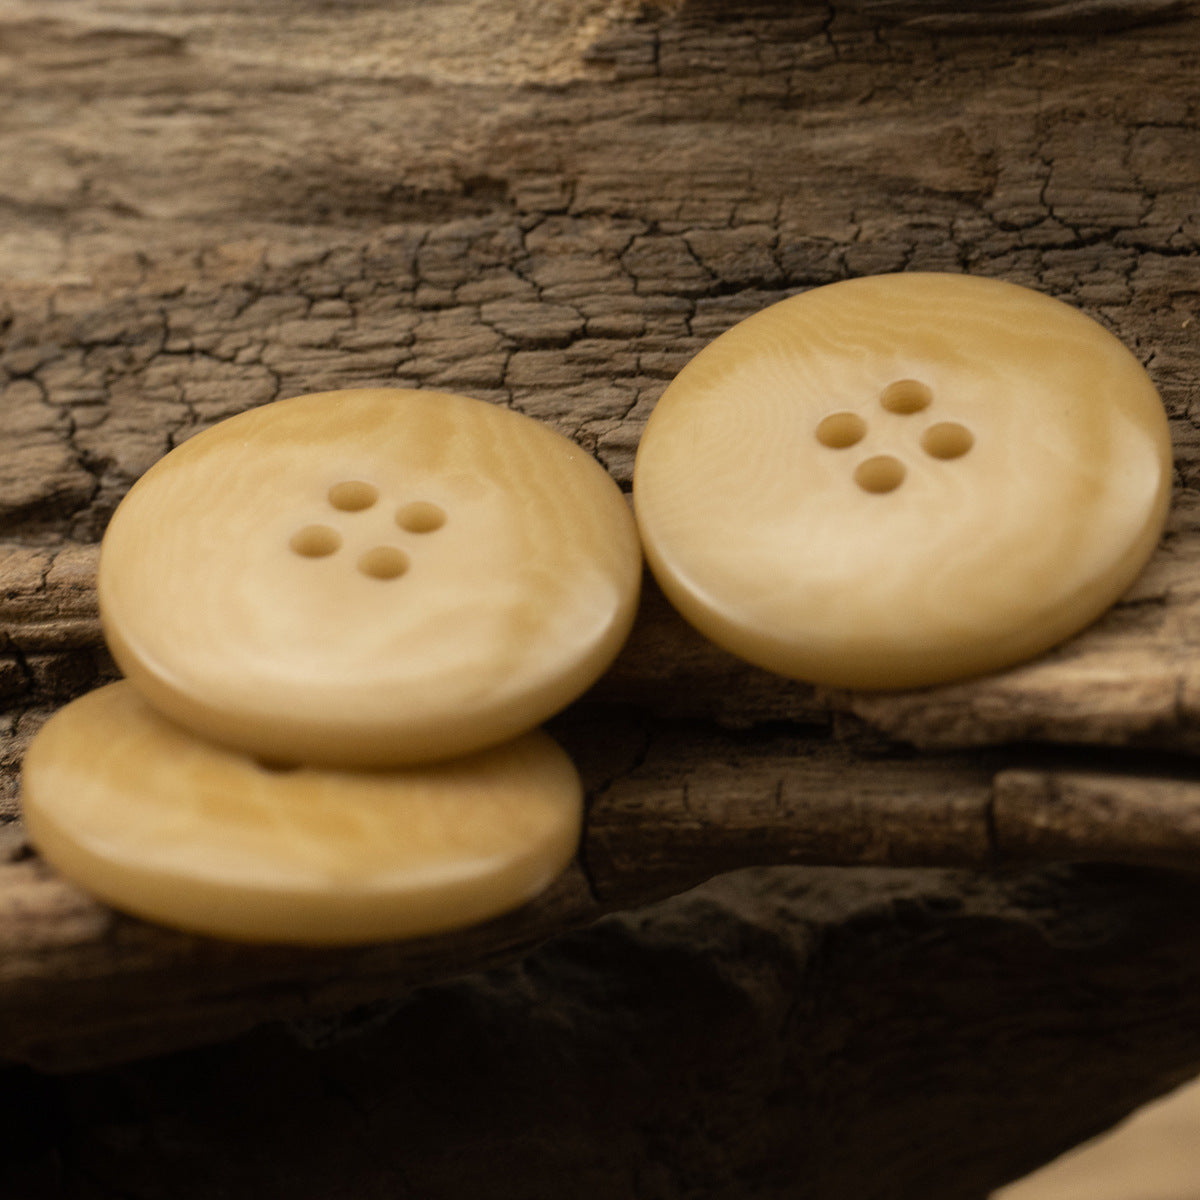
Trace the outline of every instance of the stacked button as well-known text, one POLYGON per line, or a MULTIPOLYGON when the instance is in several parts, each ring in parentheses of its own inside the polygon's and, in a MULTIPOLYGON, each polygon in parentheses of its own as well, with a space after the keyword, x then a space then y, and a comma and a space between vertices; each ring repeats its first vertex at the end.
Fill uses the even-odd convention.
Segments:
POLYGON ((464 397, 398 390, 362 390, 301 397, 250 410, 190 439, 147 472, 117 509, 102 545, 98 592, 106 640, 127 679, 71 704, 49 721, 26 758, 23 791, 30 836, 50 862, 112 905, 177 927, 238 939, 330 944, 432 933, 492 917, 529 899, 565 867, 575 850, 581 819, 580 781, 560 748, 534 728, 583 692, 615 657, 633 622, 642 567, 636 531, 624 497, 603 469, 568 440, 520 414, 464 397))

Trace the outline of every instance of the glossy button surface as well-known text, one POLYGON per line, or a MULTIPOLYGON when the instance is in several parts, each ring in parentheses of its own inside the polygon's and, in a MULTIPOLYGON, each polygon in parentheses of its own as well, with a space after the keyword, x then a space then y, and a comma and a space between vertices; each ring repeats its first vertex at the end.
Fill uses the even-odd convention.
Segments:
POLYGON ((637 456, 633 496, 644 547, 655 576, 680 612, 714 641, 752 662, 788 676, 834 686, 884 688, 931 684, 1000 668, 1044 650, 1089 623, 1122 593, 1149 557, 1161 533, 1169 498, 1171 455, 1164 406, 1135 356, 1101 326, 1063 303, 1012 284, 957 275, 910 274, 860 279, 817 289, 768 308, 734 327, 698 354, 669 386, 650 419, 637 456))
POLYGON ((237 940, 335 944, 419 936, 476 923, 516 907, 544 889, 570 861, 579 838, 582 788, 567 755, 541 731, 453 762, 372 773, 269 766, 191 735, 153 711, 126 681, 86 694, 52 717, 34 740, 23 766, 23 809, 30 837, 45 858, 80 886, 122 910, 179 928, 237 940))
POLYGON ((103 540, 98 593, 106 638, 120 667, 153 705, 196 732, 267 757, 340 765, 380 765, 433 760, 470 752, 533 727, 574 699, 604 670, 626 638, 636 606, 642 561, 632 517, 616 485, 597 463, 568 440, 526 416, 459 396, 399 390, 361 390, 298 397, 249 411, 190 439, 147 472, 119 507, 103 540))

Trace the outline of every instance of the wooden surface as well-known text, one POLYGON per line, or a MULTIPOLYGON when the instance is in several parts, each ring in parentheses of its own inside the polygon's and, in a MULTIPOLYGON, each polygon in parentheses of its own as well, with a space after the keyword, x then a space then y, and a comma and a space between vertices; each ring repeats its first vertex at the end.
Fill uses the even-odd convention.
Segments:
POLYGON ((917 0, 820 5, 437 2, 425 6, 79 1, 68 7, 0 0, 0 77, 7 102, 0 156, 0 821, 0 1054, 61 1068, 220 1038, 269 1017, 342 1007, 520 954, 546 937, 743 865, 774 863, 990 866, 1043 861, 1109 861, 1190 869, 1200 863, 1200 522, 1200 440, 1196 433, 1200 17, 1189 4, 1148 1, 948 6, 917 0), (967 270, 1033 286, 1082 307, 1121 337, 1148 366, 1172 417, 1178 484, 1166 541, 1129 596, 1093 628, 1039 661, 984 680, 914 693, 867 696, 815 691, 739 664, 688 631, 651 586, 631 643, 609 676, 554 727, 584 769, 591 804, 579 864, 546 899, 492 926, 430 943, 331 953, 254 950, 185 938, 113 915, 52 875, 26 847, 19 822, 17 764, 45 715, 113 672, 98 635, 93 589, 96 543, 114 506, 139 473, 186 436, 248 406, 301 392, 371 384, 439 387, 514 406, 577 439, 627 487, 640 428, 666 382, 700 346, 744 315, 797 290, 849 276, 904 269, 967 270))
POLYGON ((0 1069, 0 1194, 7 1200, 337 1200, 458 1200, 481 1195, 507 1200, 613 1199, 694 1200, 975 1200, 1110 1124, 1136 1103, 1181 1081, 1200 1061, 1198 924, 1200 895, 1170 878, 1127 869, 1043 869, 999 875, 931 870, 769 868, 735 873, 657 906, 610 917, 553 941, 509 966, 438 984, 334 1018, 275 1023, 230 1042, 94 1071, 50 1076, 22 1068, 0 1069))

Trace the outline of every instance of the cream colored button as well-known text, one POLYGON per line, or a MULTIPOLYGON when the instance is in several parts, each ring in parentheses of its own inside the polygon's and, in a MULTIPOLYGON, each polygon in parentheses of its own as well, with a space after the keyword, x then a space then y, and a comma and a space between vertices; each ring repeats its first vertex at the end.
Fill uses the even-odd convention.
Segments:
POLYGON ((1148 559, 1161 533, 1169 499, 1171 456, 1165 410, 1135 356, 1099 325, 1063 303, 1011 284, 957 275, 909 274, 860 279, 824 287, 779 303, 735 326, 696 356, 670 385, 650 418, 635 464, 634 502, 647 559, 665 592, 686 618, 717 643, 750 661, 791 677, 835 686, 882 688, 930 684, 1004 667, 1052 646, 1090 622, 1120 595, 1148 559))
POLYGON ((154 706, 186 726, 223 743, 271 758, 346 765, 381 765, 447 758, 498 742, 537 725, 583 692, 608 665, 627 636, 636 607, 641 565, 636 529, 620 490, 597 463, 566 438, 519 414, 464 397, 402 390, 361 390, 305 396, 246 412, 190 439, 147 472, 117 510, 104 539, 99 569, 99 598, 106 637, 119 666, 154 706))
POLYGON ((378 772, 272 768, 198 738, 156 714, 126 681, 87 694, 52 717, 30 746, 23 769, 23 810, 30 837, 45 858, 80 886, 120 909, 174 927, 237 940, 340 944, 425 935, 473 924, 518 906, 542 891, 572 859, 581 826, 581 787, 567 754, 541 731, 454 762, 378 772))

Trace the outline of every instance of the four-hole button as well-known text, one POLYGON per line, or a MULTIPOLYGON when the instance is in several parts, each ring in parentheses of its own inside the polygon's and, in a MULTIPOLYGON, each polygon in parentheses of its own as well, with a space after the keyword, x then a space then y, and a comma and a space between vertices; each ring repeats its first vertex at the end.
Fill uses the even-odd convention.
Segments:
POLYGON ((605 670, 630 631, 641 579, 640 547, 628 505, 611 476, 576 444, 543 424, 501 406, 432 391, 368 389, 298 397, 255 408, 194 436, 154 466, 131 490, 110 523, 101 554, 98 589, 106 636, 121 669, 154 707, 185 728, 263 760, 354 767, 384 767, 453 758, 519 735, 565 707, 605 670))
POLYGON ((936 684, 1009 666, 1055 645, 1094 619, 1127 588, 1157 542, 1167 510, 1172 460, 1163 406, 1140 363, 1109 331, 1065 304, 1016 285, 965 275, 906 273, 844 281, 804 292, 758 312, 721 335, 687 364, 661 395, 640 442, 634 473, 634 504, 647 558, 665 594, 688 620, 725 649, 783 675, 836 688, 903 688, 936 684))

